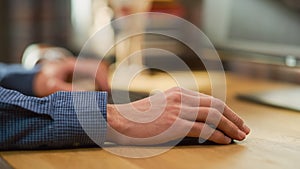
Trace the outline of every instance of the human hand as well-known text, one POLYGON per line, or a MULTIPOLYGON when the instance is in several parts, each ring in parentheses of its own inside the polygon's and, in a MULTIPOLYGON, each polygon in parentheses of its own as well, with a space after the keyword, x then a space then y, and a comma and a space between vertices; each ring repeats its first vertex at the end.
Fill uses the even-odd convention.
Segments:
POLYGON ((80 59, 76 60, 76 58, 72 57, 63 57, 56 60, 41 60, 40 63, 41 69, 39 73, 35 76, 33 84, 33 90, 35 95, 39 97, 43 97, 58 91, 80 91, 89 90, 83 86, 79 86, 72 82, 74 73, 77 73, 81 75, 87 76, 96 81, 94 89, 100 90, 104 90, 108 91, 110 89, 108 83, 108 66, 102 61, 99 65, 96 60, 88 59, 80 59))
POLYGON ((192 91, 176 87, 168 90, 163 93, 156 94, 147 98, 129 104, 113 105, 107 105, 107 119, 108 123, 107 136, 107 141, 109 141, 124 145, 150 145, 163 143, 185 137, 186 135, 190 137, 196 137, 203 136, 208 138, 202 138, 221 144, 229 144, 233 139, 241 141, 245 139, 250 130, 244 123, 242 119, 235 113, 223 102, 213 97, 192 91), (212 125, 217 129, 212 128, 212 125))
MULTIPOLYGON (((108 81, 108 77, 109 71, 108 73, 109 67, 108 69, 109 65, 106 62, 93 59, 83 58, 78 58, 76 64, 76 69, 74 73, 76 73, 73 80, 78 81, 90 79, 89 81, 91 84, 88 88, 95 90, 110 91, 110 87, 108 81), (83 77, 81 80, 80 77, 83 76, 83 77), (94 84, 91 83, 96 83, 94 84)), ((81 87, 85 87, 83 86, 78 86, 81 87)))
POLYGON ((40 62, 41 70, 36 75, 33 82, 33 90, 35 95, 39 97, 43 97, 49 95, 58 91, 72 91, 72 83, 70 82, 72 77, 73 72, 75 67, 75 59, 71 57, 66 57, 68 58, 63 58, 56 60, 44 60, 40 62))

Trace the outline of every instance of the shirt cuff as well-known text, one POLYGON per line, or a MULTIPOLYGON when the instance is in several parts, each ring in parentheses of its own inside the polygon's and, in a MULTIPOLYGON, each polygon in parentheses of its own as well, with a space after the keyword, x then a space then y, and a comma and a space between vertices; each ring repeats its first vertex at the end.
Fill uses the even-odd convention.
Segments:
POLYGON ((55 101, 51 103, 54 105, 50 106, 55 110, 50 110, 53 114, 51 115, 54 121, 53 129, 55 138, 54 142, 56 146, 69 147, 81 147, 93 145, 97 144, 99 147, 103 144, 105 140, 107 124, 106 123, 106 112, 107 92, 59 92, 53 95, 55 101))

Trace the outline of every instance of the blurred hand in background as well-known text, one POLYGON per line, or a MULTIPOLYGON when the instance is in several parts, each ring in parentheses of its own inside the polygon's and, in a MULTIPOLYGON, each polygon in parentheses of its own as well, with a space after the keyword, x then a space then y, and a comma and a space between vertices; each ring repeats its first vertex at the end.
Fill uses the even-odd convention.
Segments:
POLYGON ((46 59, 39 62, 39 64, 41 67, 39 72, 36 76, 33 83, 33 89, 36 96, 41 97, 54 93, 58 91, 75 91, 96 90, 100 90, 109 91, 110 89, 108 82, 108 65, 102 61, 101 64, 98 60, 90 59, 77 59, 73 57, 64 57, 59 59, 53 60, 48 60, 46 59), (74 79, 79 79, 77 77, 88 78, 93 80, 89 80, 90 84, 88 84, 89 86, 82 85, 73 82, 74 79), (93 88, 89 87, 94 86, 93 88))

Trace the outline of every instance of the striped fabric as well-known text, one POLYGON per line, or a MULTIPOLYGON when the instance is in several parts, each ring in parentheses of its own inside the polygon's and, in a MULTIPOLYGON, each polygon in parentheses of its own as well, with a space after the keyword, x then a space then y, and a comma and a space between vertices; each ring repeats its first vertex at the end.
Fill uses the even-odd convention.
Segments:
POLYGON ((17 149, 39 149, 62 148, 70 148, 100 145, 104 142, 106 133, 106 108, 107 92, 59 92, 44 98, 33 97, 24 95, 16 91, 5 89, 0 87, 0 149, 4 150, 17 149))

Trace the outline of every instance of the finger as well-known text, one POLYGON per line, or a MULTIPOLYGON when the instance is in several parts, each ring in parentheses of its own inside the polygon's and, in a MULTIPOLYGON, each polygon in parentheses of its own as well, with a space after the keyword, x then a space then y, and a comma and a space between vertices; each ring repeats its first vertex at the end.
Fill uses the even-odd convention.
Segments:
POLYGON ((200 98, 192 96, 186 95, 184 95, 184 102, 192 106, 194 106, 198 104, 194 101, 198 100, 199 102, 199 107, 207 107, 216 109, 221 113, 228 119, 233 123, 241 130, 245 133, 248 134, 249 134, 250 130, 244 123, 244 122, 241 117, 240 117, 221 100, 213 97, 200 97, 200 98))
POLYGON ((199 108, 187 107, 183 107, 182 110, 180 117, 187 120, 192 121, 202 122, 206 124, 215 126, 216 127, 231 138, 238 140, 240 140, 244 139, 246 134, 242 131, 232 122, 225 117, 216 109, 203 107, 199 108))
POLYGON ((243 131, 244 133, 249 134, 250 130, 245 124, 241 117, 239 116, 230 108, 222 101, 218 99, 214 98, 211 98, 211 101, 208 100, 208 98, 203 98, 200 102, 202 103, 199 105, 204 105, 208 107, 214 108, 218 110, 229 120, 236 125, 239 129, 243 131))
POLYGON ((186 89, 179 88, 175 88, 171 90, 175 93, 174 98, 182 104, 180 105, 185 105, 193 107, 205 107, 217 109, 219 112, 223 113, 225 117, 235 124, 241 130, 245 133, 248 134, 250 131, 249 127, 245 125, 243 120, 233 111, 222 101, 219 99, 206 95, 201 96, 201 94, 197 95, 196 92, 190 91, 186 89))
POLYGON ((197 94, 191 95, 192 93, 189 94, 185 93, 181 93, 181 101, 185 104, 194 107, 212 107, 218 109, 223 112, 225 104, 225 103, 218 99, 214 98, 214 97, 202 94, 196 95, 197 94))
POLYGON ((206 98, 201 98, 200 103, 200 105, 206 107, 210 107, 216 109, 221 113, 229 120, 233 123, 241 130, 245 133, 248 134, 250 130, 249 129, 244 123, 244 122, 241 117, 240 117, 231 109, 222 101, 219 99, 211 97, 212 98, 204 97, 206 98))
POLYGON ((180 88, 182 93, 193 96, 200 97, 212 97, 206 94, 200 93, 196 91, 190 90, 191 89, 180 88))
POLYGON ((63 66, 65 70, 66 73, 73 74, 75 69, 75 65, 71 63, 68 64, 64 65, 66 66, 63 66))
POLYGON ((192 106, 203 107, 211 107, 218 108, 218 107, 222 108, 222 112, 223 111, 225 103, 219 99, 215 98, 211 96, 196 92, 186 89, 176 87, 166 92, 166 94, 170 94, 173 98, 176 98, 176 100, 188 105, 192 106))
POLYGON ((235 113, 234 112, 232 109, 227 106, 226 105, 223 115, 237 126, 238 126, 238 128, 242 130, 244 133, 248 134, 250 133, 250 129, 249 128, 244 122, 241 117, 240 117, 235 113))
POLYGON ((57 79, 49 79, 47 83, 48 88, 49 92, 53 93, 59 91, 72 91, 72 85, 57 79))
POLYGON ((173 100, 176 102, 183 104, 192 106, 197 107, 199 107, 200 100, 200 98, 208 96, 197 92, 195 92, 190 90, 177 87, 175 87, 170 89, 165 92, 166 96, 168 96, 173 100))
POLYGON ((65 63, 61 61, 55 61, 59 63, 52 63, 54 64, 50 67, 49 68, 48 73, 49 71, 48 75, 52 77, 59 78, 57 79, 65 80, 65 81, 70 79, 72 76, 74 72, 75 66, 74 64, 67 62, 65 63))
POLYGON ((212 128, 208 125, 203 123, 198 122, 194 122, 186 121, 187 125, 191 126, 191 130, 189 131, 188 136, 193 137, 199 137, 200 135, 200 139, 213 141, 214 142, 220 144, 230 144, 232 140, 232 139, 227 136, 221 132, 212 128))

